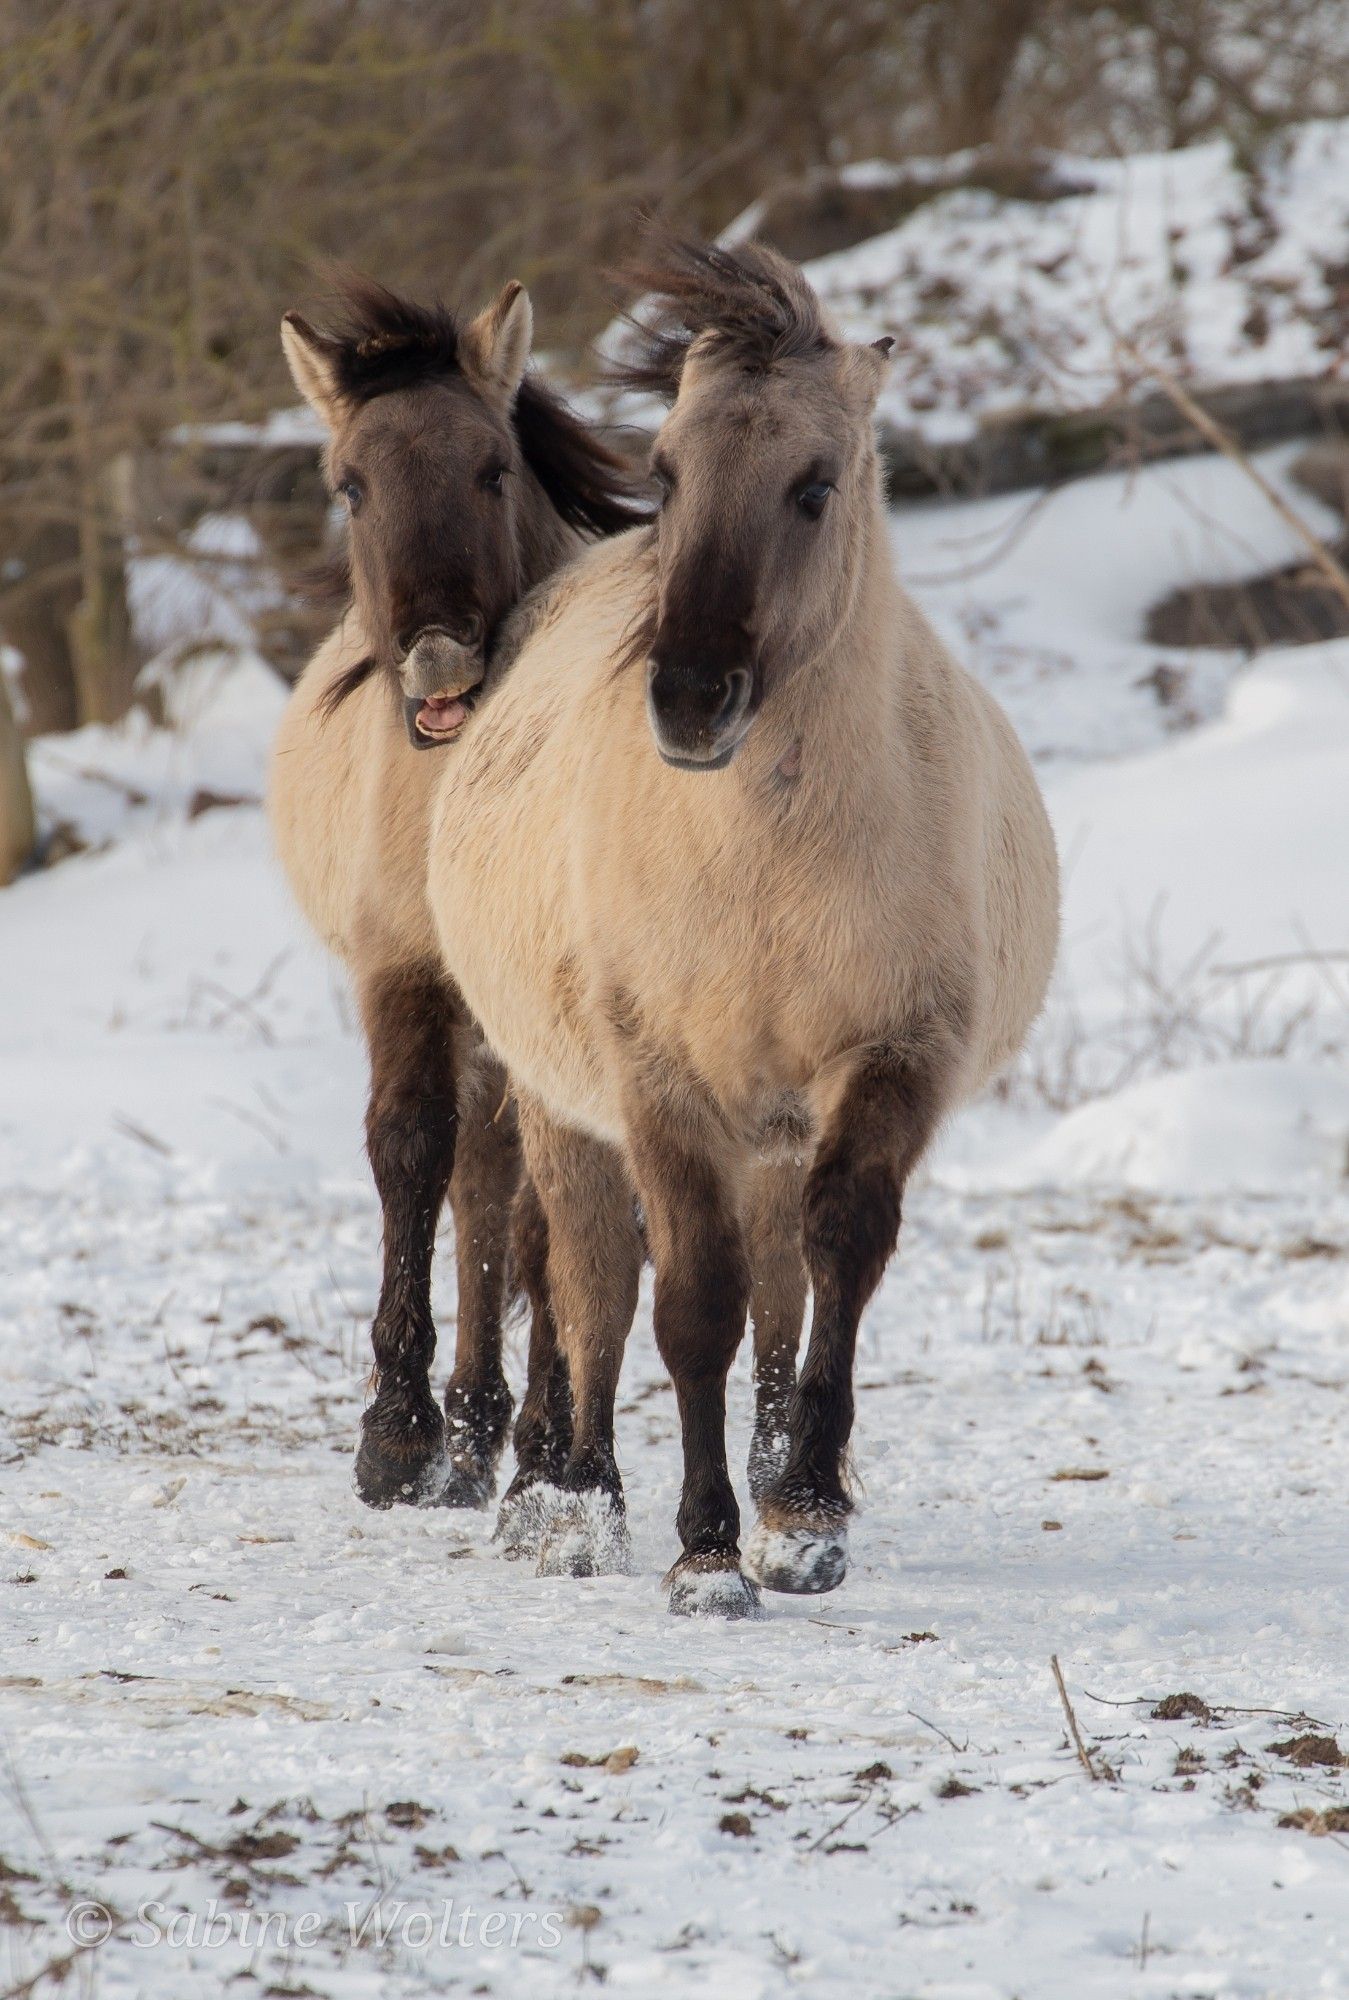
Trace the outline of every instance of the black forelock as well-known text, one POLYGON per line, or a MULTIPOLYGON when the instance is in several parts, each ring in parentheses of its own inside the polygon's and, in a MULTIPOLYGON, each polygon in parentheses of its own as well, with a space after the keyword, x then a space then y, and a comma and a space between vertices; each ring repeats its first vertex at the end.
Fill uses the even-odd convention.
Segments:
POLYGON ((357 404, 429 380, 455 376, 463 372, 460 355, 461 327, 455 314, 440 302, 426 307, 404 299, 376 281, 359 274, 344 274, 334 282, 333 295, 336 323, 331 329, 338 386, 343 395, 357 404))

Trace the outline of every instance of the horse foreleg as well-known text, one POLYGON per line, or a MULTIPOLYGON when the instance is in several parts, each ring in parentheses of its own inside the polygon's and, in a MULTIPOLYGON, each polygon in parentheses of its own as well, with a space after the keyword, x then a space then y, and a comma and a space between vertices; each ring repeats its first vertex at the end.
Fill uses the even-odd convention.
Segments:
POLYGON ((432 967, 389 968, 360 982, 358 994, 370 1054, 371 1080, 366 1123, 368 1152, 383 1216, 383 1276, 372 1330, 374 1399, 363 1414, 355 1472, 356 1491, 371 1506, 437 1504, 443 1496, 447 1479, 443 1417, 429 1386, 429 1367, 437 1345, 429 1295, 436 1228, 454 1165, 457 1121, 453 1037, 457 1011, 453 995, 432 967))
POLYGON ((646 1217, 655 1274, 654 1321, 656 1344, 674 1383, 681 1424, 685 1476, 676 1523, 684 1551, 668 1575, 671 1612, 735 1618, 757 1614, 759 1592, 740 1570, 738 1507, 727 1468, 725 1425, 727 1373, 744 1332, 750 1289, 750 1270, 741 1225, 723 1161, 676 1117, 640 1103, 628 1121, 629 1146, 646 1217))
POLYGON ((858 1064, 841 1095, 818 1148, 803 1194, 803 1237, 814 1297, 811 1337, 790 1410, 786 1462, 760 1498, 760 1518, 747 1548, 746 1566, 768 1588, 795 1593, 824 1593, 841 1583, 847 1567, 847 1519, 853 1507, 845 1483, 845 1458, 854 1418, 853 1371, 858 1325, 898 1240, 903 1186, 936 1126, 940 1102, 932 1071, 888 1050, 877 1050, 858 1064))
POLYGON ((748 1476, 751 1495, 758 1502, 786 1461, 790 1406, 796 1382, 797 1357, 808 1292, 808 1277, 802 1249, 802 1170, 795 1163, 772 1161, 756 1168, 750 1178, 743 1218, 751 1273, 750 1306, 754 1356, 754 1423, 748 1458, 748 1476))

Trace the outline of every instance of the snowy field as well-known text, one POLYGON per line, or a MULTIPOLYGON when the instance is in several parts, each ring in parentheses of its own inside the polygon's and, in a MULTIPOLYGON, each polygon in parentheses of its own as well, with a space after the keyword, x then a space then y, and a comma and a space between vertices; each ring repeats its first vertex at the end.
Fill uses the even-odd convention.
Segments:
MULTIPOLYGON (((89 731, 39 747, 33 762, 45 816, 80 828, 91 850, 0 896, 0 1370, 0 1911, 8 1920, 0 1993, 156 1997, 569 1993, 1005 2000, 1349 1995, 1349 1557, 1344 1414, 1349 1373, 1349 644, 1238 658, 1170 654, 1141 640, 1146 605, 1178 584, 1254 574, 1296 551, 1233 469, 1198 461, 1072 486, 1029 515, 1025 497, 895 516, 900 565, 959 652, 1001 695, 1038 759, 1067 873, 1063 964, 1044 1023, 1010 1084, 957 1122, 909 1197, 902 1250, 863 1326, 855 1455, 864 1491, 848 1581, 824 1599, 771 1598, 763 1624, 726 1629, 670 1620, 658 1579, 675 1552, 678 1427, 643 1303, 625 1367, 619 1424, 636 1559, 628 1579, 540 1581, 493 1548, 490 1517, 362 1510, 348 1483, 377 1277, 377 1216, 362 1160, 363 1058, 342 986, 289 909, 256 807, 216 800, 256 795, 280 685, 247 656, 200 661, 182 688, 177 730, 89 731), (1074 1748, 1050 1660, 1057 1656, 1083 1744, 1074 1748)), ((436 1291, 444 1346, 453 1341, 453 1264, 442 1253, 436 1291)), ((748 1445, 748 1367, 733 1382, 733 1453, 748 1445)))

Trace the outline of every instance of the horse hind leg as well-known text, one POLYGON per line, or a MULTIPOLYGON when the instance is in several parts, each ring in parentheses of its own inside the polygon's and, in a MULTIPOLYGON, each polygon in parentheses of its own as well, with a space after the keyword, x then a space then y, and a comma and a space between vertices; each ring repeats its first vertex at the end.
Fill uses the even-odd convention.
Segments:
POLYGON ((789 1440, 789 1415, 796 1382, 797 1355, 810 1285, 802 1247, 801 1207, 804 1172, 796 1162, 772 1161, 756 1166, 750 1177, 744 1215, 744 1229, 751 1273, 750 1314, 753 1329, 754 1417, 747 1467, 751 1495, 758 1504, 785 1465, 789 1440))
POLYGON ((429 1370, 436 1343, 430 1292, 435 1233, 455 1159, 457 1110, 453 1036, 457 1011, 453 995, 433 968, 416 966, 386 969, 359 982, 358 994, 370 1055, 371 1079, 366 1121, 368 1153, 383 1216, 383 1275, 372 1331, 374 1398, 363 1414, 355 1471, 355 1491, 370 1506, 439 1504, 446 1490, 445 1422, 430 1389, 429 1370))
POLYGON ((571 1389, 566 1360, 559 1344, 548 1285, 548 1221, 533 1180, 526 1176, 517 1195, 513 1220, 512 1253, 515 1275, 531 1310, 527 1381, 513 1433, 516 1473, 501 1502, 495 1534, 510 1558, 539 1555, 546 1530, 549 1498, 560 1487, 573 1440, 571 1389))
POLYGON ((527 1163, 547 1224, 547 1284, 570 1385, 571 1429, 569 1445, 556 1484, 541 1480, 534 1486, 540 1575, 626 1573, 630 1556, 623 1488, 615 1454, 614 1405, 622 1360, 638 1296, 643 1251, 628 1178, 618 1154, 608 1145, 556 1124, 538 1104, 523 1099, 521 1109, 527 1163))

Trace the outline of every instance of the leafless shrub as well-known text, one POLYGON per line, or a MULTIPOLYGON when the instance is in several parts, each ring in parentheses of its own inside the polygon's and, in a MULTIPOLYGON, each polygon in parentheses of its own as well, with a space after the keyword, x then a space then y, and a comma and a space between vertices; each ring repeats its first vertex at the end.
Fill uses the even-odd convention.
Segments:
POLYGON ((1349 1051, 1349 952, 1321 951, 1315 948, 1234 964, 1217 932, 1180 956, 1169 953, 1162 941, 1164 905, 1156 905, 1143 925, 1124 930, 1117 961, 1118 999, 1108 1018, 1088 1020, 1070 990, 1056 988, 1029 1048, 1006 1085, 1008 1096, 1063 1112, 1153 1076, 1220 1062, 1284 1059, 1337 1062, 1349 1051))

